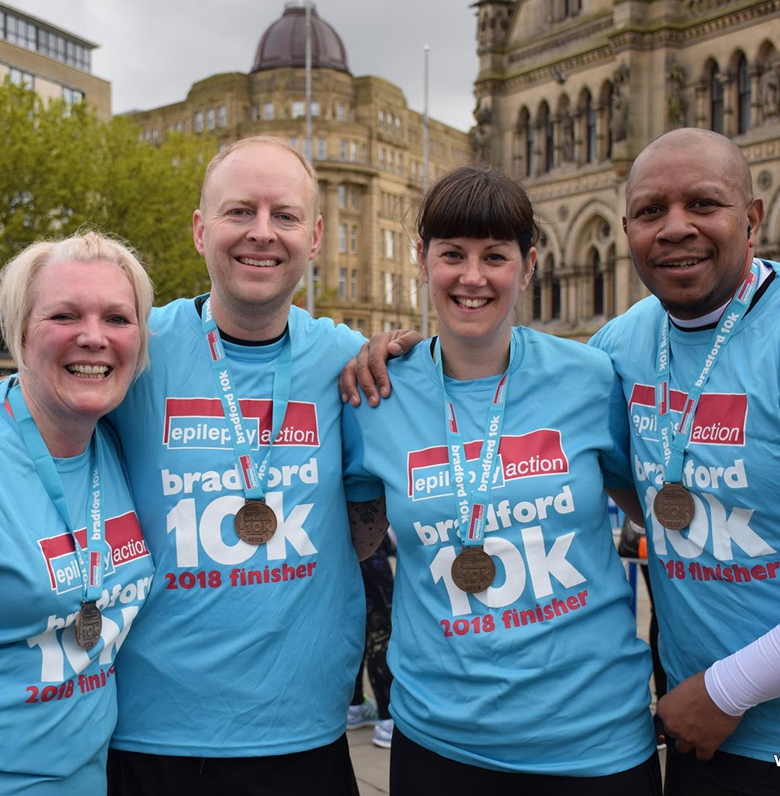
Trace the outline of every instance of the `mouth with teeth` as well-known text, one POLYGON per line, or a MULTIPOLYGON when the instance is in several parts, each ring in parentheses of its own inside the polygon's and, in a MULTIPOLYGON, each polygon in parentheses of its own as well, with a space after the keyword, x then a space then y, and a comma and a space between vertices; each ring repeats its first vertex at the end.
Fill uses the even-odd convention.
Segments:
POLYGON ((263 268, 274 267, 279 264, 279 260, 275 258, 270 258, 258 259, 246 257, 237 257, 236 260, 242 264, 254 267, 263 268))
POLYGON ((95 379, 105 379, 113 369, 106 365, 95 365, 73 364, 65 367, 70 374, 80 378, 95 379))
POLYGON ((469 309, 477 309, 482 307, 488 303, 490 299, 484 298, 469 298, 454 296, 453 299, 458 306, 469 309))
POLYGON ((664 261, 655 263, 657 267, 668 268, 677 268, 681 269, 690 268, 697 265, 707 259, 707 257, 698 257, 694 258, 690 257, 685 259, 664 261))

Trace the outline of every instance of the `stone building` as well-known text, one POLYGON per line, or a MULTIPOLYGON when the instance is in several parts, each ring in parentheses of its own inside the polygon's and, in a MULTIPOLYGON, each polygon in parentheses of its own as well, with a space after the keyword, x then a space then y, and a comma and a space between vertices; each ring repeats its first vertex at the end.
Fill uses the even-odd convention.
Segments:
POLYGON ((775 0, 477 0, 477 41, 481 67, 475 86, 477 106, 474 139, 481 158, 526 181, 544 225, 534 286, 520 308, 520 320, 558 334, 585 340, 609 318, 624 311, 647 292, 634 274, 622 226, 627 171, 635 157, 648 142, 673 127, 692 126, 721 131, 741 147, 751 165, 755 194, 764 200, 766 215, 757 250, 760 256, 777 259, 780 254, 780 53, 780 2, 775 0))
POLYGON ((83 101, 90 103, 100 119, 107 121, 111 115, 111 84, 91 74, 91 53, 97 45, 35 17, 6 5, 0 3, 0 82, 7 77, 17 85, 33 89, 44 99, 61 99, 70 104, 83 101))
MULTIPOLYGON (((411 252, 410 230, 421 191, 423 172, 423 116, 409 107, 400 87, 374 76, 354 77, 349 69, 346 48, 336 31, 312 9, 312 159, 319 175, 324 234, 322 249, 314 262, 316 310, 367 334, 384 329, 421 326, 421 293, 411 252)), ((195 83, 183 102, 132 114, 146 140, 158 143, 170 130, 214 135, 220 147, 248 135, 267 134, 283 137, 304 152, 305 124, 305 10, 301 2, 292 2, 261 37, 250 73, 218 74, 195 83)), ((471 158, 467 134, 432 119, 429 124, 429 174, 430 180, 471 158)))

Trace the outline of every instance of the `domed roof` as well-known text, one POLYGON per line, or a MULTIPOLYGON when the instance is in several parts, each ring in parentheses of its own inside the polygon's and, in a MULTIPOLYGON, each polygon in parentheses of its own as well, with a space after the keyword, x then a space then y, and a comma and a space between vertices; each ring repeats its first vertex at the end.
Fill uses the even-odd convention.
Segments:
MULTIPOLYGON (((282 67, 305 67, 305 3, 301 0, 286 3, 283 16, 266 29, 259 43, 251 72, 282 67)), ((312 68, 328 68, 349 73, 345 48, 339 36, 331 26, 319 17, 312 2, 311 7, 311 50, 312 68)))

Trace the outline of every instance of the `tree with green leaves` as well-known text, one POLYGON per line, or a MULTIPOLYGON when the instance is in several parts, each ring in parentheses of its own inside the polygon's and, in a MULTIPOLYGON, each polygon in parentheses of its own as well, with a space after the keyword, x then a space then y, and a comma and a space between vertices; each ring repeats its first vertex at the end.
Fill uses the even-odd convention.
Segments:
POLYGON ((170 133, 159 147, 140 140, 138 128, 126 117, 114 117, 109 123, 100 122, 86 105, 67 105, 60 101, 44 101, 33 92, 5 83, 0 88, 0 266, 37 239, 65 237, 88 225, 120 237, 136 249, 154 281, 157 304, 206 291, 209 283, 205 265, 193 247, 191 228, 192 211, 198 206, 200 188, 205 168, 217 148, 214 138, 170 133))

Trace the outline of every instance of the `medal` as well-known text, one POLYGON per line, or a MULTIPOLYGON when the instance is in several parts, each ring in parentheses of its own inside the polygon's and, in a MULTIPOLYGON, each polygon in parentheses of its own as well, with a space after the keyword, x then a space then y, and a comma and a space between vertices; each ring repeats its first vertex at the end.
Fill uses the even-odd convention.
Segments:
POLYGON ((76 640, 79 646, 86 650, 90 649, 96 644, 100 637, 102 626, 102 619, 100 611, 94 601, 84 601, 79 612, 76 617, 74 625, 76 640))
POLYGON ((495 566, 490 555, 485 552, 482 546, 471 546, 463 549, 453 561, 451 572, 455 585, 464 592, 475 593, 485 591, 493 582, 495 575, 495 566))
POLYGON ((273 536, 277 527, 277 518, 272 508, 264 501, 250 500, 245 503, 236 514, 234 523, 236 532, 240 539, 248 544, 256 546, 267 543, 273 536))
POLYGON ((665 483, 654 499, 653 510, 660 523, 668 529, 678 531, 682 530, 690 524, 694 517, 695 507, 692 496, 680 483, 665 483))

